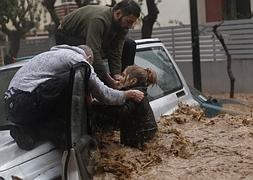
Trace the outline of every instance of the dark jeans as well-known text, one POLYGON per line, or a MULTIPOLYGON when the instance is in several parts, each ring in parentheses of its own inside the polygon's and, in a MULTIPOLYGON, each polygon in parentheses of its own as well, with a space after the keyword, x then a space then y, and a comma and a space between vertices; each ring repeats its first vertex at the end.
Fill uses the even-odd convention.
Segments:
POLYGON ((65 113, 65 95, 69 80, 69 73, 64 74, 49 80, 39 85, 34 91, 30 92, 26 92, 19 90, 14 90, 14 94, 6 101, 9 111, 8 116, 8 120, 23 128, 27 129, 35 136, 39 136, 43 139, 51 140, 51 137, 57 136, 61 136, 64 132, 65 126, 65 118, 64 120, 65 113))
POLYGON ((136 44, 134 40, 127 38, 126 37, 125 42, 123 47, 122 58, 122 72, 127 66, 132 65, 134 64, 134 60, 136 52, 136 44))
MULTIPOLYGON (((122 72, 127 66, 135 64, 134 63, 134 61, 136 50, 136 45, 135 41, 129 38, 126 38, 125 41, 123 48, 122 55, 122 72)), ((83 39, 78 37, 70 36, 66 35, 66 33, 59 29, 57 29, 55 37, 57 46, 58 45, 65 44, 73 46, 76 46, 81 45, 85 43, 83 39)))

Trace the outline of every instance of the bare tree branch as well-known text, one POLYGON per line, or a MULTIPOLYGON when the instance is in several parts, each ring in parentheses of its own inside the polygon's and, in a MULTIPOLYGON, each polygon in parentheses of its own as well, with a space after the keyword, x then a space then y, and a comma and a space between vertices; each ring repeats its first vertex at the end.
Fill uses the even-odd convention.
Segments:
POLYGON ((116 0, 111 0, 111 4, 107 4, 106 6, 111 7, 115 7, 113 6, 117 3, 116 0))
POLYGON ((159 13, 159 11, 155 2, 155 0, 146 0, 147 5, 148 13, 142 20, 143 21, 142 32, 142 39, 145 38, 151 38, 153 27, 154 23, 155 23, 159 13))
POLYGON ((76 3, 78 7, 82 7, 90 4, 91 0, 75 0, 76 3))
POLYGON ((223 22, 219 24, 213 26, 213 30, 212 30, 222 45, 223 48, 226 54, 227 58, 227 71, 230 81, 230 98, 234 98, 234 92, 235 78, 232 72, 231 65, 232 63, 231 56, 228 49, 226 45, 223 37, 221 33, 217 30, 223 23, 223 22))
POLYGON ((56 0, 43 0, 42 3, 42 5, 46 7, 52 19, 55 24, 55 28, 56 28, 60 25, 60 21, 59 18, 56 13, 55 10, 54 3, 55 5, 56 0))

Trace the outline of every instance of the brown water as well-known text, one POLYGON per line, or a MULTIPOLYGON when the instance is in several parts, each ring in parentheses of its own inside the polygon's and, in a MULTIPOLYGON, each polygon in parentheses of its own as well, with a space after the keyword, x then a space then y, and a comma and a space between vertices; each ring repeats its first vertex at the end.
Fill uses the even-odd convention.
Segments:
MULTIPOLYGON (((119 132, 115 131, 110 133, 97 134, 100 140, 100 148, 101 158, 97 166, 97 171, 94 180, 111 179, 125 179, 156 180, 175 179, 204 180, 222 179, 226 180, 253 179, 253 121, 251 108, 245 108, 249 110, 244 110, 244 115, 238 115, 234 116, 226 114, 220 115, 214 118, 205 118, 202 110, 196 107, 190 107, 182 104, 180 108, 171 115, 162 117, 158 124, 159 130, 154 139, 150 142, 141 150, 122 146, 119 142, 119 132)), ((253 102, 253 96, 240 94, 235 98, 248 102, 253 102)), ((216 95, 224 98, 225 95, 216 95)))

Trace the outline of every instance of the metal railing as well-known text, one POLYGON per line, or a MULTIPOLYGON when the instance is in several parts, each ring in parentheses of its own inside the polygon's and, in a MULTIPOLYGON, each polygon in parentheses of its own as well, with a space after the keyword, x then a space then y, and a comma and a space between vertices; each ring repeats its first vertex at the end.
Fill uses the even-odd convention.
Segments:
MULTIPOLYGON (((253 60, 253 19, 247 20, 241 20, 225 21, 218 29, 224 37, 226 44, 231 55, 233 60, 253 60)), ((176 61, 192 61, 191 32, 190 25, 185 25, 183 26, 178 26, 166 27, 154 28, 153 31, 152 38, 159 38, 164 44, 176 61)), ((198 26, 199 27, 200 51, 201 61, 212 61, 227 60, 223 49, 218 39, 213 35, 212 28, 215 24, 219 24, 221 22, 216 22, 198 26)), ((129 37, 135 39, 139 39, 141 36, 141 30, 134 30, 129 33, 129 37)))

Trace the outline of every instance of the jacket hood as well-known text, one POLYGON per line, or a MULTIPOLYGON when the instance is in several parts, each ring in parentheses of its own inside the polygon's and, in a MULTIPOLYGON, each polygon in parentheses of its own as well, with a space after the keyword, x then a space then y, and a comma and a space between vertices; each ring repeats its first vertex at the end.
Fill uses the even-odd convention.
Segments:
POLYGON ((84 57, 84 61, 90 65, 92 71, 93 73, 94 69, 92 65, 87 61, 88 58, 84 50, 76 46, 70 46, 65 44, 63 45, 59 45, 53 46, 50 50, 50 51, 65 50, 71 50, 83 56, 84 57))
POLYGON ((50 50, 50 51, 65 50, 70 50, 75 52, 79 55, 83 56, 85 58, 81 58, 88 64, 89 64, 91 71, 91 73, 95 73, 93 66, 88 62, 86 52, 85 54, 84 50, 76 46, 62 45, 55 45, 57 46, 53 46, 50 50))

